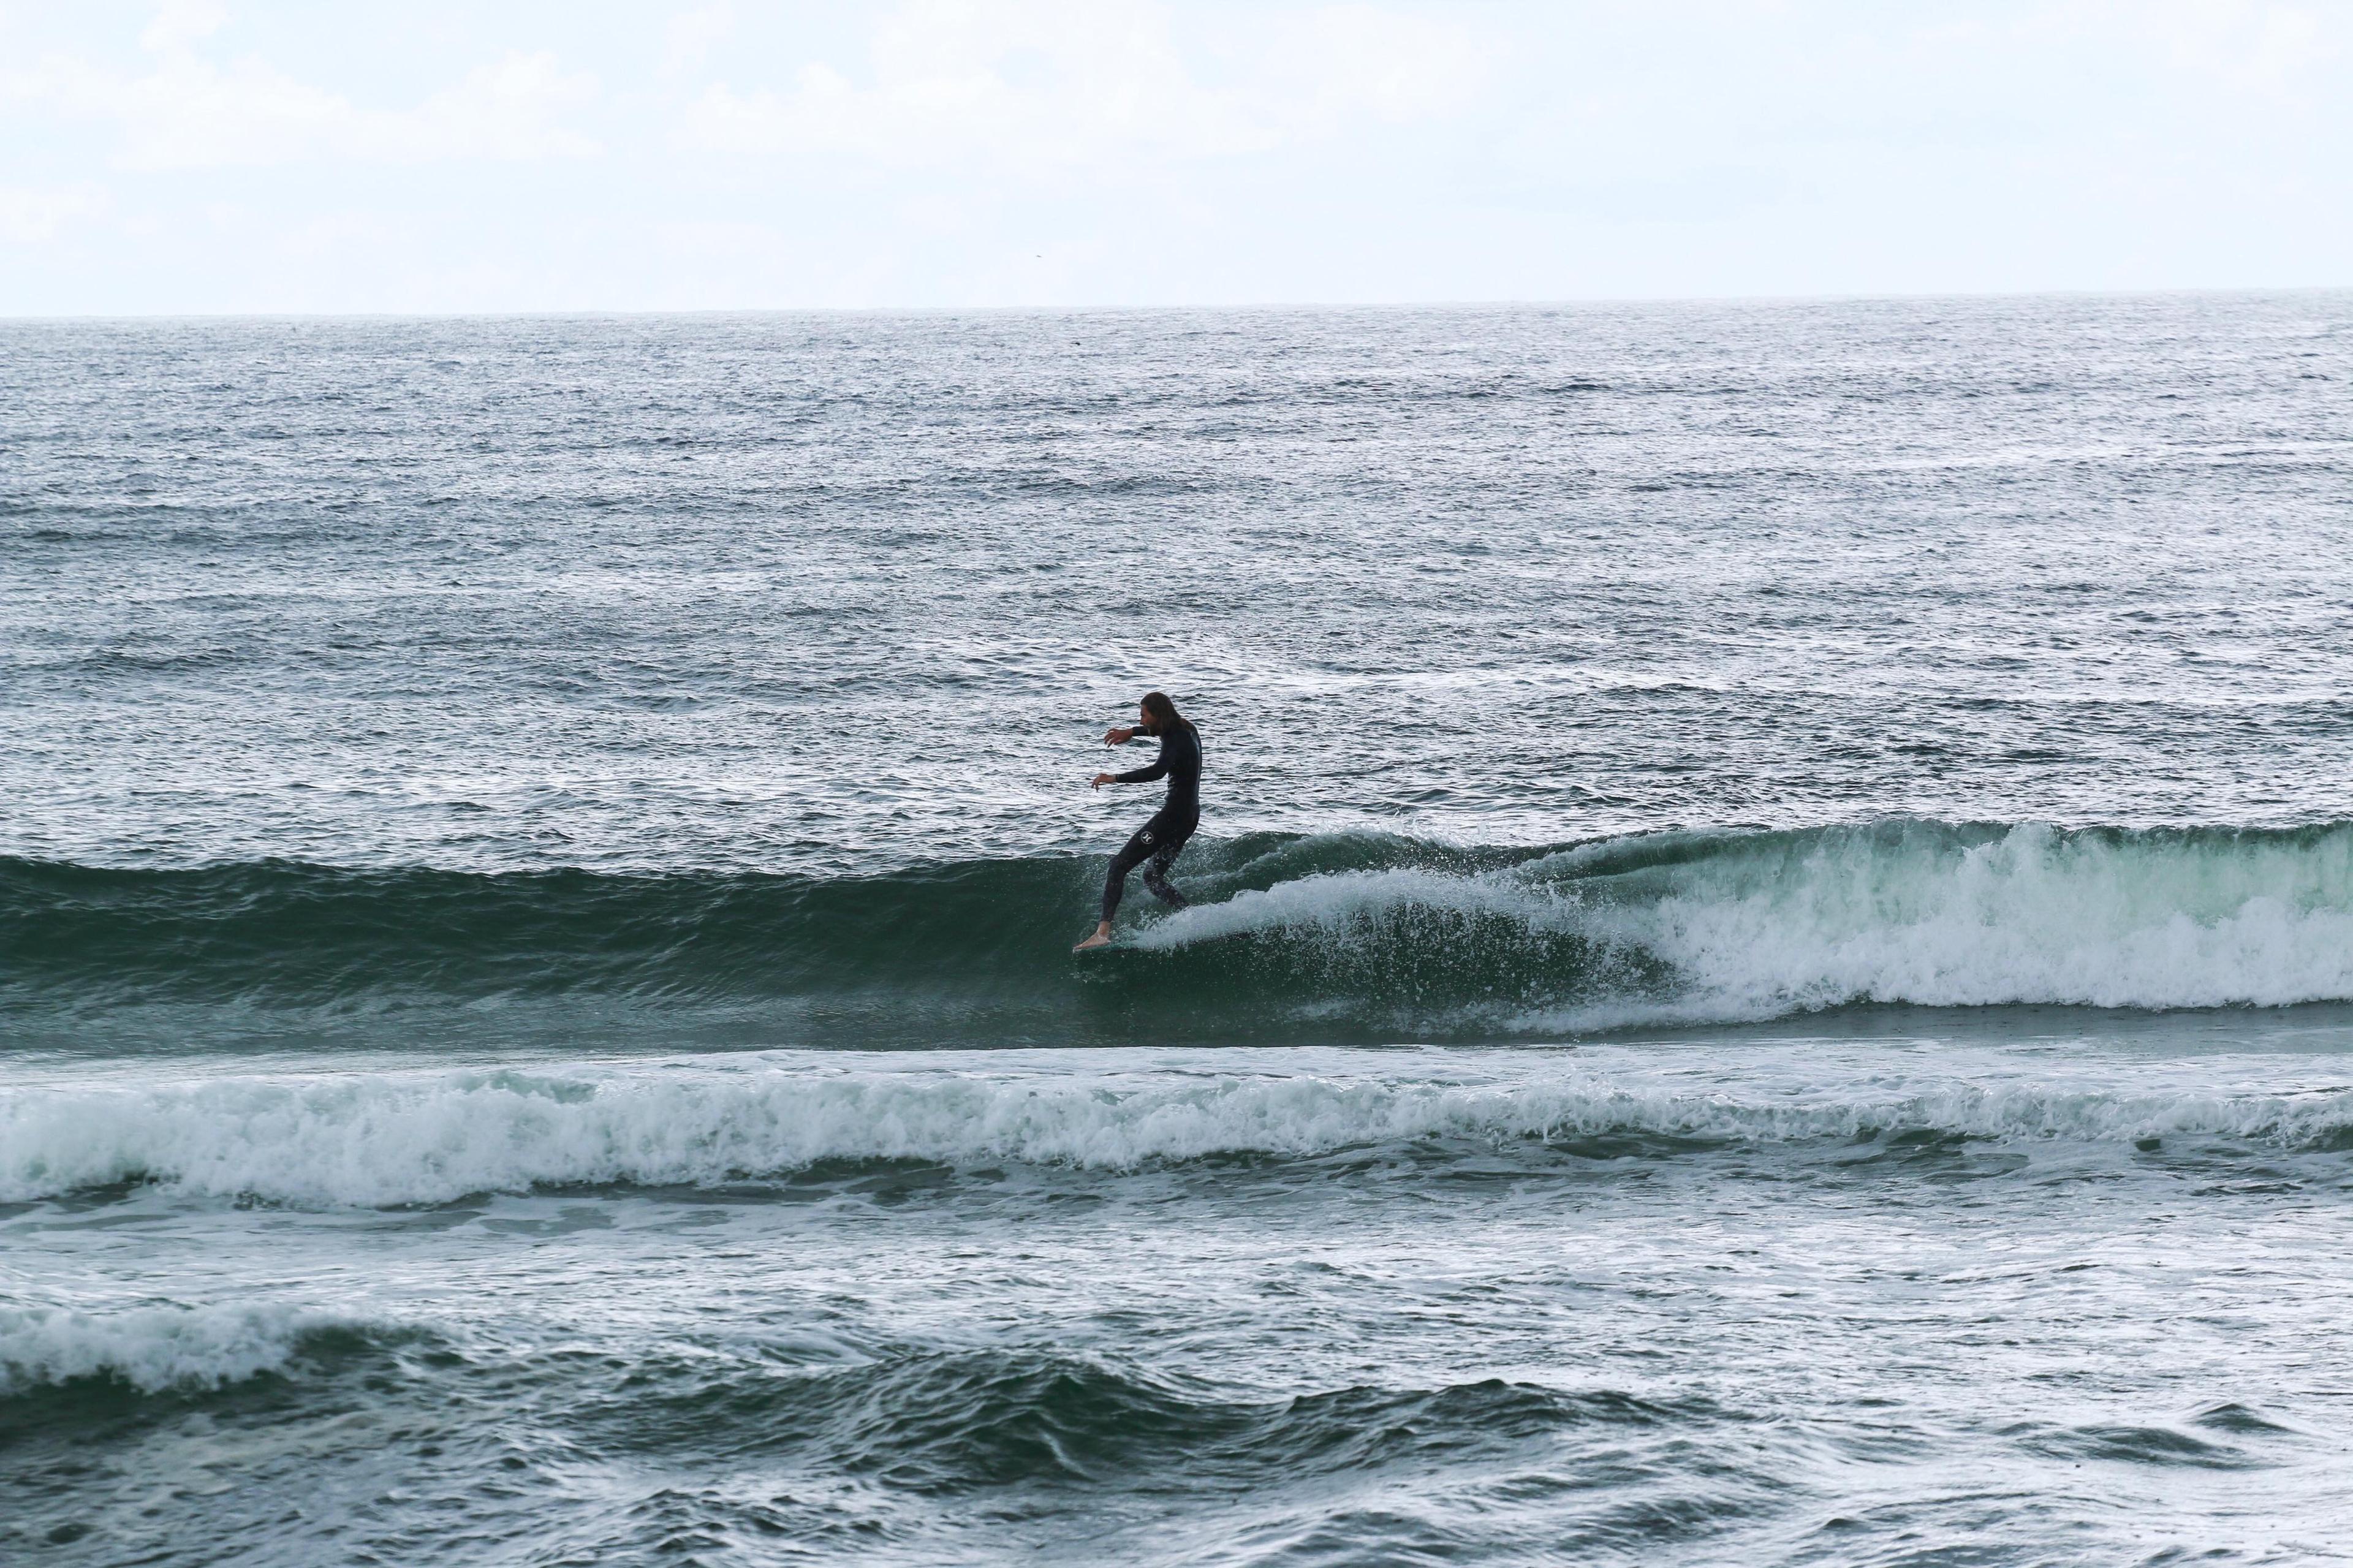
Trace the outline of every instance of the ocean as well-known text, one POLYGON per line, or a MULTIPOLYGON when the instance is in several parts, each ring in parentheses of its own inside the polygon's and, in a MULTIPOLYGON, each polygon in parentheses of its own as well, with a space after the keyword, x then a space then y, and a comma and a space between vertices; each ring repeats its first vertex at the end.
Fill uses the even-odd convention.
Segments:
POLYGON ((1362 310, 0 322, 0 1560, 28 1564, 1947 1564, 2313 1563, 2353 1546, 2353 293, 1362 310), (1159 795, 1087 781, 1151 754, 1102 742, 1158 688, 1202 736, 1205 814, 1168 910, 1132 884, 1113 947, 1081 956, 1107 860, 1159 795))

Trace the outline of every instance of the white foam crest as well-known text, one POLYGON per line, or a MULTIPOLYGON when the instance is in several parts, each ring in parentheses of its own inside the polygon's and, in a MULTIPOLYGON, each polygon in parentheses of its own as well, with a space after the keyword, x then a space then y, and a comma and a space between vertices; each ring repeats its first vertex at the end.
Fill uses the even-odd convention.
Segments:
POLYGON ((1576 931, 1608 947, 1640 951, 1672 968, 1674 995, 1612 995, 1608 975, 1562 975, 1545 1019, 1726 1022, 1862 1001, 1934 1005, 2063 1005, 2168 1009, 2353 1000, 2353 829, 2310 835, 2072 833, 2030 824, 1989 837, 1926 822, 1723 840, 1687 859, 1609 871, 1622 844, 1588 847, 1512 870, 1467 877, 1412 869, 1317 875, 1179 912, 1134 939, 1139 948, 1166 950, 1246 933, 1292 932, 1343 952, 1377 956, 1379 942, 1445 940, 1397 929, 1397 917, 1414 909, 1506 917, 1532 932, 1576 931))
POLYGON ((1860 1000, 1946 1005, 2027 1004, 2154 1008, 2266 1005, 2353 999, 2353 835, 2336 833, 2316 841, 2066 834, 2027 825, 1984 844, 1957 844, 1947 833, 1822 834, 1795 852, 1726 856, 1691 867, 1658 899, 1598 910, 1595 930, 1636 943, 1678 968, 1694 992, 1752 1016, 1860 1000))
POLYGON ((374 1324, 322 1312, 264 1306, 153 1307, 102 1313, 61 1309, 0 1307, 0 1394, 79 1378, 111 1374, 147 1393, 172 1387, 214 1387, 286 1368, 298 1358, 306 1337, 327 1329, 367 1329, 374 1324))
POLYGON ((1573 923, 1581 913, 1577 905, 1547 888, 1508 874, 1462 876, 1417 868, 1394 868, 1376 871, 1322 873, 1282 882, 1263 890, 1246 890, 1219 903, 1194 905, 1139 931, 1130 944, 1147 950, 1169 950, 1225 937, 1277 930, 1329 935, 1364 921, 1415 907, 1453 913, 1499 915, 1529 925, 1573 923))
POLYGON ((711 1184, 789 1173, 827 1159, 913 1159, 961 1165, 1055 1164, 1116 1171, 1221 1153, 1301 1156, 1440 1138, 1504 1142, 1629 1132, 1764 1143, 1922 1131, 2002 1139, 2123 1140, 2206 1134, 2295 1146, 2353 1123, 2353 1092, 2336 1088, 2242 1095, 2179 1089, 2117 1092, 2082 1085, 1944 1082, 1726 1092, 1646 1077, 1571 1071, 1502 1085, 1240 1075, 998 1077, 960 1073, 702 1069, 586 1076, 360 1076, 321 1080, 233 1079, 171 1089, 23 1091, 0 1102, 0 1195, 21 1200, 121 1181, 156 1181, 190 1194, 354 1206, 425 1203, 539 1185, 711 1184))

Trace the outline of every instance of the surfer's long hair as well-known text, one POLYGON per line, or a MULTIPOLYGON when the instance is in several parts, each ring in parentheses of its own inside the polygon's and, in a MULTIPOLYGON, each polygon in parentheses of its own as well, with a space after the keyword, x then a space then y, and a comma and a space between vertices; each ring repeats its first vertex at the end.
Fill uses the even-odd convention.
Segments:
POLYGON ((1192 724, 1179 714, 1173 702, 1165 693, 1156 690, 1145 694, 1141 701, 1142 708, 1152 720, 1155 733, 1166 734, 1179 730, 1189 731, 1193 730, 1192 724))

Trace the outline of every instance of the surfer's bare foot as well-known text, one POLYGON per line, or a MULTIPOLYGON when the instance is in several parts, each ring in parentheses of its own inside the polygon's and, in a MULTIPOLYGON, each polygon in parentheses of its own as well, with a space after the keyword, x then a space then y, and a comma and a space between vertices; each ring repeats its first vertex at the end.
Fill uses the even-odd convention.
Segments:
POLYGON ((1073 952, 1082 952, 1107 945, 1110 941, 1110 927, 1106 923, 1101 925, 1090 935, 1075 945, 1073 952))

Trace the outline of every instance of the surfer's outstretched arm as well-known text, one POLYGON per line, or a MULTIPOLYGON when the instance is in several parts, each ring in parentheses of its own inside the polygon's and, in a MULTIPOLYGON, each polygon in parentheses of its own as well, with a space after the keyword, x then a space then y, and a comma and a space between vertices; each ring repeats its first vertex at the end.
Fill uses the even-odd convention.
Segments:
MULTIPOLYGON (((1120 773, 1100 772, 1091 782, 1091 787, 1098 788, 1106 784, 1126 784, 1149 783, 1166 775, 1170 767, 1169 749, 1164 742, 1160 753, 1151 764, 1120 773)), ((1113 731, 1112 735, 1122 735, 1127 732, 1113 731)), ((1124 743, 1107 738, 1107 743, 1124 743)))
POLYGON ((1162 754, 1154 763, 1144 767, 1115 773, 1107 772, 1098 773, 1091 782, 1091 787, 1098 788, 1106 784, 1130 784, 1149 783, 1166 775, 1169 770, 1169 763, 1165 746, 1162 754))
POLYGON ((1145 766, 1111 775, 1114 783, 1134 784, 1152 782, 1166 775, 1170 767, 1169 749, 1165 742, 1159 754, 1153 763, 1145 766))

